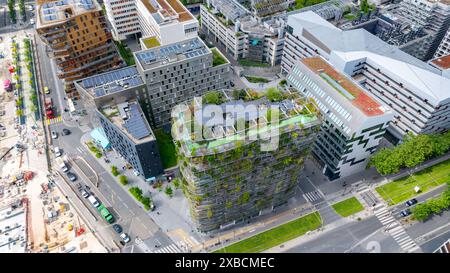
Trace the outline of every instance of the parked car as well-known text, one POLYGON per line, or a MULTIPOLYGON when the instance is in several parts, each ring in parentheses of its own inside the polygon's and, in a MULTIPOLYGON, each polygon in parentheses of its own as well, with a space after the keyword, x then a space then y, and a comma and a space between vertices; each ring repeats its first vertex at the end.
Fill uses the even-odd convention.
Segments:
POLYGON ((30 19, 30 24, 32 25, 36 24, 35 23, 34 19, 30 19))
POLYGON ((56 157, 60 157, 62 155, 61 151, 59 147, 55 147, 54 150, 55 155, 56 157))
POLYGON ((408 206, 408 207, 418 203, 417 199, 413 198, 415 199, 412 199, 405 202, 406 206, 408 206))
POLYGON ((235 86, 234 82, 230 82, 230 86, 233 87, 235 86))
POLYGON ((121 234, 123 230, 121 226, 117 224, 115 224, 114 223, 113 228, 118 234, 121 234))
POLYGON ((120 235, 120 236, 123 240, 126 244, 127 243, 131 241, 131 239, 127 233, 123 233, 121 234, 120 235))
POLYGON ((408 209, 404 209, 406 210, 402 210, 400 213, 401 217, 405 217, 411 214, 411 211, 408 209))
POLYGON ((51 135, 52 139, 57 139, 58 135, 57 132, 53 131, 52 130, 51 135))
POLYGON ((62 135, 64 136, 67 135, 68 135, 72 132, 68 129, 64 128, 62 131, 62 135))
POLYGON ((71 172, 67 172, 67 175, 70 180, 71 182, 72 180, 72 182, 77 180, 77 176, 73 173, 71 172))
POLYGON ((94 196, 92 195, 88 197, 89 202, 95 207, 99 207, 101 204, 97 198, 94 196))
POLYGON ((87 191, 83 189, 83 190, 80 191, 81 194, 83 198, 89 198, 90 196, 90 195, 87 191))

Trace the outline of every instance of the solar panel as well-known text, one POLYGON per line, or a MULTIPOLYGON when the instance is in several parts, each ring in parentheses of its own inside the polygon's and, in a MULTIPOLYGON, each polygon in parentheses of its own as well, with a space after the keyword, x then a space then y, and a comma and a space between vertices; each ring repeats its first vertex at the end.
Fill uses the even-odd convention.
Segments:
POLYGON ((130 104, 130 116, 128 120, 126 121, 125 126, 127 130, 133 137, 137 139, 141 139, 151 134, 146 125, 143 117, 142 117, 137 105, 136 104, 132 104, 131 106, 130 104))

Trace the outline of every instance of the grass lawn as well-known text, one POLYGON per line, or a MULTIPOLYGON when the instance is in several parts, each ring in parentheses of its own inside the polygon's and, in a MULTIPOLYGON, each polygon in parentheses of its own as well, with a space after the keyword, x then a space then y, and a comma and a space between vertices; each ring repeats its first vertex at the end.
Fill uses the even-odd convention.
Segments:
POLYGON ((160 44, 156 37, 151 37, 143 39, 143 42, 147 48, 151 48, 155 47, 160 46, 160 44))
POLYGON ((315 212, 274 228, 228 246, 215 251, 215 253, 258 253, 300 236, 311 230, 317 229, 322 224, 319 213, 315 212))
POLYGON ((253 61, 242 59, 238 61, 240 65, 250 67, 268 67, 271 66, 267 63, 265 63, 253 61))
POLYGON ((357 17, 356 15, 352 13, 347 13, 349 14, 344 15, 344 18, 348 20, 352 20, 357 18, 357 17))
POLYGON ((212 48, 211 50, 213 54, 213 65, 214 67, 220 65, 228 63, 228 62, 216 48, 212 48))
POLYGON ((363 210, 364 210, 364 208, 360 202, 358 201, 356 197, 352 197, 350 198, 345 200, 334 204, 332 206, 335 211, 340 215, 344 217, 346 217, 354 214, 363 210))
POLYGON ((450 181, 450 160, 448 160, 425 169, 410 176, 405 177, 386 184, 376 188, 377 192, 382 196, 384 200, 388 201, 390 205, 393 205, 410 199, 421 193, 431 190, 431 189, 450 181), (417 193, 413 190, 415 186, 420 186, 421 192, 417 193))
POLYGON ((177 159, 176 155, 175 146, 172 140, 172 135, 171 137, 170 133, 166 133, 163 129, 159 128, 161 129, 157 129, 154 131, 157 141, 159 150, 162 162, 164 168, 169 168, 175 166, 177 163, 177 159))
POLYGON ((249 82, 254 83, 267 83, 271 81, 265 78, 258 77, 246 76, 245 76, 245 77, 249 82))

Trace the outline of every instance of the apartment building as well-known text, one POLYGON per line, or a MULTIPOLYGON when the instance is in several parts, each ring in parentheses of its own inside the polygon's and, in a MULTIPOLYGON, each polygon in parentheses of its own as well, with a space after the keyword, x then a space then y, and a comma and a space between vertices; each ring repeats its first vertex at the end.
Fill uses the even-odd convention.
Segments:
POLYGON ((36 30, 40 38, 49 48, 49 57, 55 60, 57 67, 57 75, 60 79, 64 79, 66 95, 70 98, 78 98, 78 95, 74 88, 73 81, 121 66, 123 62, 118 53, 114 44, 111 39, 112 35, 108 30, 106 24, 100 5, 94 0, 74 0, 46 1, 38 1, 36 8, 36 30))
POLYGON ((295 65, 287 77, 287 84, 304 95, 314 100, 321 112, 323 119, 320 131, 314 145, 313 154, 323 168, 323 173, 331 180, 351 175, 365 170, 370 156, 377 150, 380 140, 384 135, 389 123, 393 117, 392 111, 373 97, 361 86, 351 78, 338 71, 322 57, 317 56, 302 59, 295 65))
POLYGON ((450 1, 446 0, 404 0, 400 3, 399 14, 418 27, 423 27, 427 32, 431 34, 431 38, 424 43, 409 51, 410 54, 424 61, 430 60, 433 56, 438 57, 441 55, 437 52, 438 47, 450 26, 450 1))
POLYGON ((154 180, 155 177, 163 173, 163 169, 159 154, 157 142, 155 137, 137 101, 124 101, 117 104, 110 104, 104 105, 97 110, 98 117, 106 135, 111 144, 111 147, 118 153, 132 166, 134 170, 148 180, 154 180))
POLYGON ((179 105, 174 115, 172 134, 176 142, 182 177, 182 189, 188 201, 192 219, 198 230, 205 232, 244 222, 251 218, 271 211, 275 208, 286 203, 294 194, 305 157, 309 154, 310 149, 319 129, 320 121, 316 114, 317 109, 298 93, 287 93, 285 98, 277 102, 270 102, 267 98, 258 96, 245 90, 235 91, 226 90, 217 92, 221 102, 213 106, 225 113, 212 116, 202 115, 201 112, 209 113, 206 107, 212 106, 202 98, 197 98, 179 105), (257 135, 259 133, 272 132, 271 137, 279 140, 272 151, 262 148, 270 141, 270 137, 257 135), (196 139, 189 131, 193 124, 202 128, 204 138, 196 139), (279 122, 268 124, 270 117, 273 108, 278 109, 279 122), (237 125, 240 121, 245 127, 237 125), (228 111, 231 106, 234 111, 228 111))
POLYGON ((231 74, 230 63, 216 48, 210 49, 197 37, 170 44, 159 46, 137 52, 134 53, 137 69, 147 87, 148 93, 139 98, 151 106, 152 125, 159 127, 163 125, 170 124, 172 108, 183 101, 191 99, 195 96, 202 96, 206 91, 226 88, 229 86, 231 74))
POLYGON ((436 52, 435 57, 435 58, 448 55, 450 54, 450 28, 449 28, 441 42, 436 52))
POLYGON ((157 38, 158 44, 165 45, 196 37, 199 28, 199 24, 196 18, 177 0, 135 0, 136 6, 138 13, 138 18, 143 38, 157 38))
POLYGON ((112 33, 115 40, 125 40, 129 36, 135 34, 140 33, 140 27, 136 7, 135 0, 108 0, 104 1, 107 17, 111 24, 112 28, 112 33))
POLYGON ((435 67, 441 71, 442 76, 449 78, 450 78, 450 53, 447 55, 443 56, 433 59, 429 61, 429 64, 435 67))
POLYGON ((247 59, 252 61, 268 63, 273 66, 280 64, 284 42, 284 21, 268 20, 262 21, 253 16, 251 12, 234 0, 209 0, 207 4, 200 7, 201 23, 201 31, 216 43, 220 48, 224 48, 226 52, 236 60, 243 59, 247 59))
POLYGON ((363 29, 344 31, 337 28, 313 12, 305 12, 300 15, 289 16, 282 65, 282 73, 287 74, 300 59, 318 55, 330 62, 337 70, 350 76, 383 103, 389 106, 394 113, 394 118, 387 130, 400 140, 404 134, 411 132, 415 134, 424 133, 442 132, 450 128, 449 114, 450 94, 448 90, 450 79, 443 76, 440 70, 386 43, 363 29))

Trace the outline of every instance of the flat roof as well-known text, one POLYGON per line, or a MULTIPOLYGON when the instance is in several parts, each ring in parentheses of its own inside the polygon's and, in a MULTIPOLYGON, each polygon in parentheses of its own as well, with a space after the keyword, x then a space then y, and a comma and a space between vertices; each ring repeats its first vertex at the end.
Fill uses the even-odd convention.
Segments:
POLYGON ((77 81, 79 85, 93 96, 95 97, 99 97, 118 92, 135 87, 141 85, 145 85, 135 66, 131 66, 111 71, 101 74, 93 76, 77 81))
POLYGON ((164 65, 178 61, 192 58, 208 54, 210 51, 200 38, 196 37, 191 39, 185 40, 178 42, 149 49, 137 52, 134 53, 137 60, 143 68, 145 70, 164 65))
POLYGON ((450 69, 450 54, 448 55, 436 58, 430 61, 431 64, 438 68, 442 70, 450 69))
POLYGON ((140 107, 138 102, 134 101, 131 101, 122 103, 110 105, 106 105, 100 108, 100 112, 107 118, 136 144, 139 144, 150 141, 155 139, 154 135, 140 107))
POLYGON ((385 112, 382 107, 382 105, 369 96, 362 88, 358 86, 346 76, 336 70, 323 59, 319 57, 302 58, 301 62, 305 65, 312 71, 318 75, 335 90, 349 101, 366 115, 369 116, 375 116, 384 114, 385 112))
POLYGON ((166 19, 164 20, 172 19, 176 19, 181 22, 192 20, 195 18, 192 15, 178 0, 152 0, 154 1, 146 0, 140 0, 151 14, 155 14, 158 13, 166 19))
POLYGON ((56 23, 60 23, 67 20, 71 17, 76 16, 82 14, 86 12, 90 12, 101 8, 96 0, 67 0, 51 1, 51 0, 39 5, 39 3, 36 7, 38 17, 37 20, 37 27, 49 25, 56 23))

